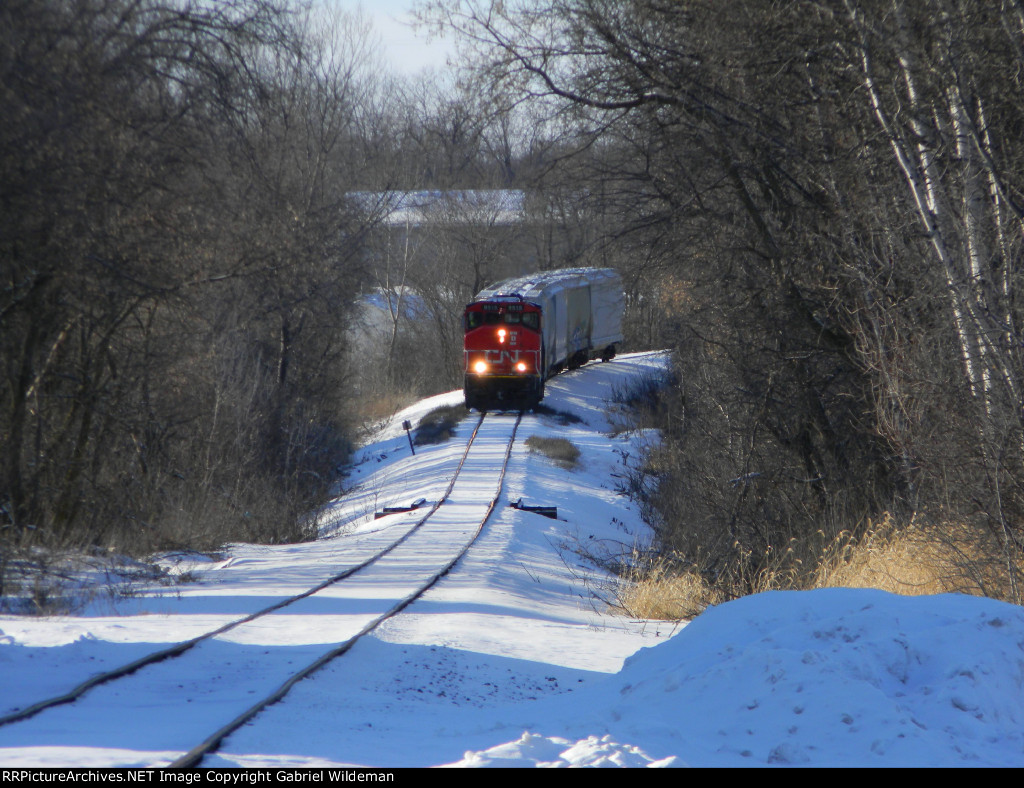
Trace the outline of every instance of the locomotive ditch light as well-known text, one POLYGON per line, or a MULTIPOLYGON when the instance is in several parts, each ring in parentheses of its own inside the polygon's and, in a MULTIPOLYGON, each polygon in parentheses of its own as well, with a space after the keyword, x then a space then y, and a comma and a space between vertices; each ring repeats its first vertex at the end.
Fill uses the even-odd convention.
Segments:
POLYGON ((482 374, 486 372, 488 368, 487 365, 484 361, 477 361, 474 366, 474 371, 480 374, 482 374))
POLYGON ((520 362, 516 364, 516 369, 520 372, 526 372, 527 370, 527 366, 524 362, 520 362))

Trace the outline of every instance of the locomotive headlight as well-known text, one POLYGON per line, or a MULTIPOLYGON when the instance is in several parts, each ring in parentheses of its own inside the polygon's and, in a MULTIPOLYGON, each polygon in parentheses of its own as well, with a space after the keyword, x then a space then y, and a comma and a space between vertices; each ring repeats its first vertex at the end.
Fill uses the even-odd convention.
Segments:
POLYGON ((481 374, 487 371, 487 364, 483 361, 477 361, 474 365, 473 370, 478 373, 481 374))
POLYGON ((499 343, 504 343, 506 336, 506 329, 499 329, 498 332, 499 343))
POLYGON ((526 372, 527 368, 527 366, 524 362, 520 362, 516 364, 516 369, 520 372, 526 372))

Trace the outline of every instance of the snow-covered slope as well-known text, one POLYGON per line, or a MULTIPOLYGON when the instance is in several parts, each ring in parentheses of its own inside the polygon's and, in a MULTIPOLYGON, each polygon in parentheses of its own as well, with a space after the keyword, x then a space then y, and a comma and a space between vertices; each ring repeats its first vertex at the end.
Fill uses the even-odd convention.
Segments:
MULTIPOLYGON (((843 590, 763 594, 711 609, 687 626, 626 620, 605 608, 612 581, 587 558, 626 549, 650 537, 634 506, 616 490, 627 462, 634 462, 653 435, 628 432, 611 437, 607 402, 639 376, 658 373, 665 359, 650 353, 592 365, 549 382, 545 404, 566 416, 530 415, 523 419, 500 506, 464 560, 425 596, 228 739, 208 765, 270 766, 743 765, 1024 765, 1024 609, 988 600, 952 596, 906 599, 879 592, 843 590), (530 435, 566 437, 582 451, 578 467, 568 470, 524 447, 530 435), (558 521, 504 505, 519 500, 558 507, 558 521)), ((410 451, 400 422, 461 399, 459 392, 435 397, 396 417, 360 454, 322 518, 323 538, 313 544, 272 547, 236 544, 222 560, 179 564, 198 580, 175 588, 141 589, 136 598, 74 617, 35 619, 0 617, 0 714, 71 686, 99 669, 109 668, 300 591, 373 550, 410 525, 410 514, 373 520, 374 510, 423 498, 435 500, 450 479, 470 425, 464 422, 451 442, 410 451)), ((147 682, 145 669, 134 678, 129 699, 107 704, 98 693, 87 706, 43 713, 24 726, 0 727, 0 765, 147 765, 166 763, 175 753, 156 732, 131 725, 131 705, 159 708, 167 730, 216 717, 216 700, 184 708, 174 687, 147 682), (61 714, 94 715, 86 733, 69 733, 61 714)), ((332 641, 332 632, 354 603, 338 592, 337 599, 274 617, 274 625, 220 638, 223 664, 216 681, 235 683, 332 641)), ((179 682, 200 683, 206 674, 194 667, 179 682)))
POLYGON ((909 599, 878 591, 833 589, 811 592, 773 592, 742 599, 707 611, 669 642, 640 652, 614 677, 571 700, 558 698, 522 710, 502 724, 528 732, 518 739, 466 754, 457 765, 480 766, 527 762, 542 765, 652 765, 745 766, 770 764, 828 766, 1022 766, 1024 759, 1024 616, 1018 606, 954 595, 909 599))

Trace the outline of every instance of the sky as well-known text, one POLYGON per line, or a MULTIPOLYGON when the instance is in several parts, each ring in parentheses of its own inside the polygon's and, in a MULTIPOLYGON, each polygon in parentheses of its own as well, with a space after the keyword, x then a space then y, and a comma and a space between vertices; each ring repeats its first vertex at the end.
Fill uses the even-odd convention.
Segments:
POLYGON ((426 68, 444 69, 446 59, 451 53, 451 45, 442 39, 431 39, 425 32, 413 30, 410 12, 416 0, 333 0, 342 7, 351 10, 361 7, 363 11, 372 21, 375 32, 380 36, 384 44, 386 61, 399 73, 406 76, 412 76, 426 68))

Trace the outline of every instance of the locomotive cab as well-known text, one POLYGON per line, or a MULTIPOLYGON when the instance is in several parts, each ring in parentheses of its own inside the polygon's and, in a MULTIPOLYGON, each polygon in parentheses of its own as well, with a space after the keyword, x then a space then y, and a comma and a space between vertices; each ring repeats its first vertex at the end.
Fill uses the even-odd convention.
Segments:
POLYGON ((522 409, 536 406, 544 396, 544 380, 564 369, 575 369, 596 358, 610 361, 623 338, 621 326, 624 303, 621 279, 613 269, 575 268, 540 272, 500 282, 481 291, 464 312, 464 390, 467 407, 482 410, 494 408, 522 409))
POLYGON ((465 399, 467 407, 482 410, 497 408, 529 408, 539 403, 544 394, 541 312, 540 306, 516 296, 500 296, 488 300, 471 303, 466 307, 463 318, 464 338, 465 399))

